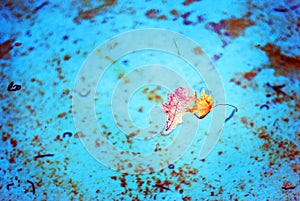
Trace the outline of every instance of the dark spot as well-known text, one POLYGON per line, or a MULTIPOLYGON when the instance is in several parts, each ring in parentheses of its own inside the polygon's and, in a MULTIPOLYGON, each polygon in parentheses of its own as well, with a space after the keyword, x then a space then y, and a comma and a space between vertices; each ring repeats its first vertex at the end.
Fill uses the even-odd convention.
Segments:
POLYGON ((63 134, 63 138, 67 137, 65 136, 72 137, 72 133, 70 132, 66 132, 63 134))
POLYGON ((46 154, 42 155, 38 155, 34 157, 34 159, 47 157, 51 157, 55 155, 53 154, 46 154))
POLYGON ((129 61, 128 60, 124 60, 121 62, 125 65, 128 65, 129 63, 129 61))
POLYGON ((66 35, 64 37, 63 35, 63 40, 68 40, 69 37, 66 35))
POLYGON ((26 181, 31 184, 32 188, 32 192, 34 196, 35 193, 35 187, 33 182, 29 180, 26 181))
POLYGON ((21 85, 14 85, 14 82, 10 82, 10 83, 7 88, 8 91, 17 91, 21 89, 21 85))
POLYGON ((269 106, 266 104, 264 104, 260 106, 260 109, 267 108, 265 109, 269 109, 269 106))
POLYGON ((170 169, 174 169, 175 168, 174 164, 169 164, 168 167, 170 169))

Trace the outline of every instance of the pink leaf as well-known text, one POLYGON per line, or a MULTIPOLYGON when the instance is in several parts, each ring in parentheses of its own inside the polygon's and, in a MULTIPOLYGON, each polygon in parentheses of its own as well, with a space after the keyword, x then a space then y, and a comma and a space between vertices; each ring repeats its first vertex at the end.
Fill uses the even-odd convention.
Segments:
POLYGON ((167 116, 166 129, 166 131, 175 129, 179 123, 182 123, 182 117, 188 112, 187 109, 188 109, 191 102, 194 101, 194 97, 190 95, 190 90, 186 88, 178 87, 173 94, 168 94, 168 103, 162 104, 162 109, 167 116))

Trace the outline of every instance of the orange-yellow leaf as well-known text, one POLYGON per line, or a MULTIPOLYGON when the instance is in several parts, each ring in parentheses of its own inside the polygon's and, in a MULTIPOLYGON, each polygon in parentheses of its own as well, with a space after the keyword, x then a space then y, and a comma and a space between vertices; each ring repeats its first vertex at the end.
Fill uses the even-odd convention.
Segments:
POLYGON ((193 107, 188 108, 188 112, 190 112, 195 114, 199 117, 197 118, 204 118, 210 111, 214 103, 214 102, 211 96, 207 95, 203 88, 201 96, 198 100, 196 91, 194 94, 195 104, 195 105, 191 106, 193 107))

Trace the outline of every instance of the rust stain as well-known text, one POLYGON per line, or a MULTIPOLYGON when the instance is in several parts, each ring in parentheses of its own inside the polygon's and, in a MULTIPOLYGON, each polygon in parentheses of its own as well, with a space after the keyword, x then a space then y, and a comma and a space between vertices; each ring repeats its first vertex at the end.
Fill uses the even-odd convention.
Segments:
POLYGON ((257 75, 257 72, 252 71, 244 73, 243 77, 250 81, 257 75))
POLYGON ((79 11, 78 15, 74 18, 74 22, 77 24, 80 24, 82 20, 88 20, 92 19, 98 15, 103 14, 108 11, 108 9, 112 6, 116 5, 117 3, 117 1, 115 0, 106 0, 104 4, 101 5, 91 9, 84 11, 79 11))
POLYGON ((173 20, 175 20, 179 18, 180 17, 180 13, 175 9, 173 9, 169 12, 174 16, 173 20))
POLYGON ((150 91, 148 87, 142 90, 142 93, 146 95, 148 100, 150 101, 154 101, 156 103, 161 104, 163 103, 163 99, 158 93, 157 95, 157 91, 161 89, 161 87, 157 86, 155 89, 151 90, 150 91))
POLYGON ((300 165, 295 163, 292 163, 288 165, 294 170, 292 171, 296 172, 300 171, 300 165))
POLYGON ((63 112, 57 115, 59 116, 56 117, 61 118, 67 115, 67 113, 65 112, 63 112))
POLYGON ((149 10, 144 14, 150 19, 165 20, 167 19, 166 15, 163 14, 163 15, 158 14, 160 13, 160 10, 155 9, 151 9, 149 10))
POLYGON ((199 2, 201 0, 185 0, 182 4, 186 6, 191 4, 195 2, 199 2))
POLYGON ((236 73, 234 77, 230 79, 230 82, 234 82, 237 85, 241 86, 243 88, 247 88, 249 86, 255 85, 254 84, 253 80, 258 73, 263 69, 259 68, 255 68, 250 71, 242 73, 236 73))
POLYGON ((273 68, 275 71, 274 75, 277 76, 282 75, 280 76, 295 77, 299 80, 300 80, 300 56, 291 57, 291 56, 284 55, 279 48, 274 45, 270 43, 265 44, 267 45, 261 46, 255 46, 258 48, 264 51, 268 57, 270 62, 268 66, 269 68, 273 68))
POLYGON ((199 55, 205 54, 204 53, 201 47, 199 46, 197 47, 196 47, 192 50, 194 50, 194 54, 199 55))
POLYGON ((14 39, 10 39, 0 44, 0 59, 5 59, 7 60, 11 58, 11 56, 9 52, 13 49, 13 42, 16 40, 14 39))
POLYGON ((238 18, 224 19, 217 23, 211 22, 206 25, 207 29, 211 29, 219 35, 228 35, 228 33, 231 38, 236 38, 239 36, 244 35, 244 33, 245 29, 255 24, 256 23, 249 19, 247 19, 247 16, 240 18, 238 18))
POLYGON ((235 38, 241 35, 244 35, 244 30, 249 27, 254 25, 255 23, 252 21, 248 19, 240 18, 232 18, 232 19, 224 21, 225 25, 225 28, 228 33, 229 33, 232 38, 235 38))

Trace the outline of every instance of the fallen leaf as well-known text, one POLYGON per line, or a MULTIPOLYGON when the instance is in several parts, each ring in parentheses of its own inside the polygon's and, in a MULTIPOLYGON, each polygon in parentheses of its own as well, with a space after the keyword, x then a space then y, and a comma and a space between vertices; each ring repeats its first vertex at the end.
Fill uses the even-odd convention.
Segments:
POLYGON ((203 88, 201 96, 198 100, 196 91, 194 94, 195 104, 195 105, 187 109, 189 110, 186 111, 193 113, 200 119, 204 118, 210 111, 214 103, 214 102, 211 96, 207 95, 203 88))
POLYGON ((180 87, 175 90, 173 94, 168 94, 168 103, 162 104, 162 109, 167 116, 166 129, 166 131, 175 129, 176 128, 178 124, 182 123, 182 118, 187 112, 188 114, 188 109, 191 103, 194 99, 194 97, 190 96, 190 89, 180 87))

